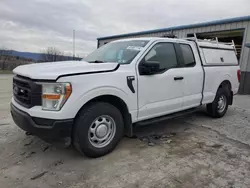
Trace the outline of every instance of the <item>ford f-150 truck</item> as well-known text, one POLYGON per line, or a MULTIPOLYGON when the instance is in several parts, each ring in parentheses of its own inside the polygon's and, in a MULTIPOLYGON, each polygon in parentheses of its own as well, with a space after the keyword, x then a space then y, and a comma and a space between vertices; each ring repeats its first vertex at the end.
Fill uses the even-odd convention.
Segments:
POLYGON ((13 97, 11 103, 11 113, 15 123, 24 130, 45 140, 66 140, 71 142, 78 151, 90 157, 97 157, 102 156, 112 151, 124 135, 133 136, 134 126, 146 123, 150 123, 190 112, 205 104, 209 115, 217 118, 222 117, 233 102, 233 95, 237 93, 239 84, 240 72, 234 46, 211 41, 201 41, 194 39, 150 38, 133 38, 114 41, 100 47, 81 61, 73 61, 33 64, 20 66, 14 69, 13 88, 13 97))

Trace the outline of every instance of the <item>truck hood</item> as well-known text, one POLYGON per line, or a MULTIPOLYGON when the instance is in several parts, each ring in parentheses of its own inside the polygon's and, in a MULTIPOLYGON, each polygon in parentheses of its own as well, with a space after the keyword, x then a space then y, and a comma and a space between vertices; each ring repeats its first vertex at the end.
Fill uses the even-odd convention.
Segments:
POLYGON ((83 61, 63 61, 61 62, 39 63, 32 64, 19 66, 13 70, 14 73, 18 75, 24 76, 32 79, 53 80, 55 80, 62 76, 70 76, 76 74, 95 73, 115 71, 118 68, 119 64, 117 63, 90 63, 83 61))

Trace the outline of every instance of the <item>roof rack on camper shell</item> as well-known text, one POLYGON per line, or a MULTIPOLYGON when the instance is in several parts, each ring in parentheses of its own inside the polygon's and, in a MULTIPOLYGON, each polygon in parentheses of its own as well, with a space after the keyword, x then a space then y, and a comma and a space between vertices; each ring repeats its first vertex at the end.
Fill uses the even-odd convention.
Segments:
POLYGON ((213 45, 215 47, 219 48, 223 48, 234 49, 234 50, 237 56, 237 52, 236 47, 233 39, 231 42, 219 42, 217 37, 210 39, 198 39, 195 33, 193 35, 195 36, 191 37, 183 38, 183 39, 197 42, 198 46, 202 46, 201 45, 205 46, 209 46, 213 45))

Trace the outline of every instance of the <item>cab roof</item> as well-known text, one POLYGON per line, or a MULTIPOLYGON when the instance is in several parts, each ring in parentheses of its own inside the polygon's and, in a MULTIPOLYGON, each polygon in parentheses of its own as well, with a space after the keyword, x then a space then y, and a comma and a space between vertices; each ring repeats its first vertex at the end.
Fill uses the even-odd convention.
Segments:
MULTIPOLYGON (((195 41, 193 40, 186 40, 189 38, 183 39, 176 38, 158 37, 142 37, 138 38, 133 38, 121 39, 113 41, 111 42, 127 41, 142 40, 147 41, 151 41, 153 42, 159 40, 163 40, 167 42, 167 41, 172 42, 185 42, 185 43, 189 42, 191 43, 195 41)), ((218 42, 218 43, 214 41, 204 40, 197 40, 198 46, 209 47, 216 48, 233 49, 235 49, 234 48, 231 43, 226 43, 218 42)), ((190 39, 192 39, 191 37, 190 39)))
POLYGON ((173 41, 171 42, 176 41, 176 42, 180 41, 178 42, 183 41, 188 41, 184 39, 175 38, 159 37, 140 37, 136 38, 133 38, 119 39, 111 42, 126 41, 140 40, 149 41, 155 41, 160 40, 173 41))

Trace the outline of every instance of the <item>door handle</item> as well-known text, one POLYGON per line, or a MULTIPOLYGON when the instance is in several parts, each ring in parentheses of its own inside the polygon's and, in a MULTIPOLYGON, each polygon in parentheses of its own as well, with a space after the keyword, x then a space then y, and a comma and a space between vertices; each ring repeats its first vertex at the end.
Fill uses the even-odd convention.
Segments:
POLYGON ((181 77, 174 77, 175 82, 177 80, 183 80, 185 78, 181 77))

